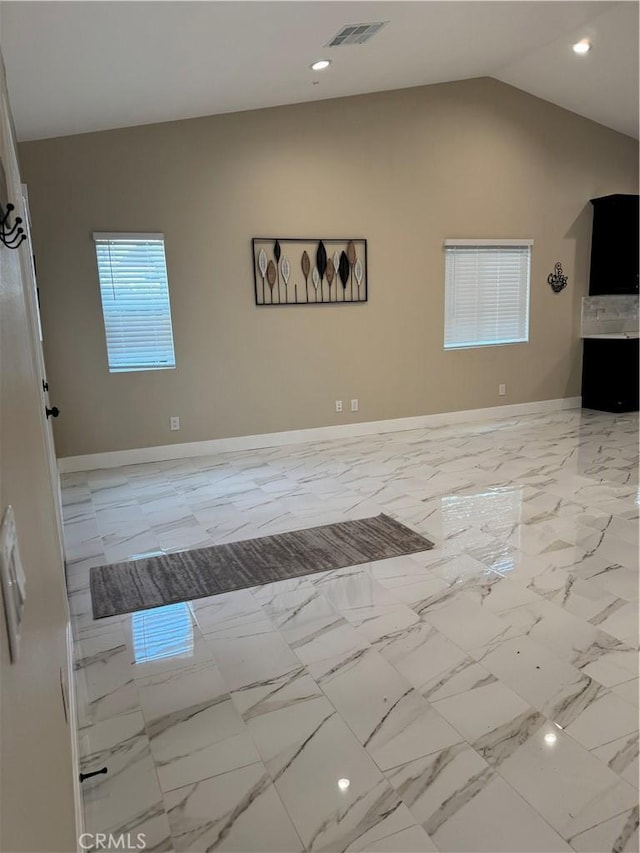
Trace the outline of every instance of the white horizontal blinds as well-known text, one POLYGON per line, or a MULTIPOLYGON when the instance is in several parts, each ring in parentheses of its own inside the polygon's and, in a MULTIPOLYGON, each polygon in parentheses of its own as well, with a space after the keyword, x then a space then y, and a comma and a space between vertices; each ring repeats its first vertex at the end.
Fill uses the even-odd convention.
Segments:
POLYGON ((163 234, 94 234, 110 372, 120 372, 175 367, 175 360, 163 234))
POLYGON ((531 241, 510 241, 497 243, 461 241, 446 241, 445 249, 445 348, 451 348, 523 342, 528 340, 529 313, 529 281, 531 241))

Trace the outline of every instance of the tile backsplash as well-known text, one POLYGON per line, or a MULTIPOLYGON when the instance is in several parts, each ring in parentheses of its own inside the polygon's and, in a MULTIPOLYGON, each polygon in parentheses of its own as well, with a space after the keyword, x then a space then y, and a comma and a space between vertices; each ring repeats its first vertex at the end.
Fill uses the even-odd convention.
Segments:
POLYGON ((585 296, 582 300, 582 316, 581 320, 582 336, 597 334, 606 334, 637 331, 639 316, 639 296, 634 295, 585 296))

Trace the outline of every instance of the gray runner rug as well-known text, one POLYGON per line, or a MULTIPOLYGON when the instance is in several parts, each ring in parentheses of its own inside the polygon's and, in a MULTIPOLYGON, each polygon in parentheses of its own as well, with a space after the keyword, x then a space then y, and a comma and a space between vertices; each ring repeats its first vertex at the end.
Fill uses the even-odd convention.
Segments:
POLYGON ((176 603, 276 581, 414 553, 431 549, 434 543, 384 514, 375 517, 355 520, 187 551, 173 553, 91 568, 90 585, 93 613, 95 619, 176 603))

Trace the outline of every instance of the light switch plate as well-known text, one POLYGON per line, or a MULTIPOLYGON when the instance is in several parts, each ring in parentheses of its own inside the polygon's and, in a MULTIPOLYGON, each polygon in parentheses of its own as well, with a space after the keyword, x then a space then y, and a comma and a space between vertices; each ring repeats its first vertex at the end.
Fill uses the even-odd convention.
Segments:
POLYGON ((21 629, 26 592, 26 581, 19 553, 14 512, 12 507, 8 506, 4 514, 0 528, 0 577, 9 642, 10 652, 12 662, 17 661, 19 650, 21 629))

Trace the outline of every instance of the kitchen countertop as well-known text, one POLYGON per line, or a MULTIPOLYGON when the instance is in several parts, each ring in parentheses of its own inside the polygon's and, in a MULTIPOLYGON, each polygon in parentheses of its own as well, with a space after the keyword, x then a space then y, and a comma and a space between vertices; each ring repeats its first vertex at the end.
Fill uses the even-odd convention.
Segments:
POLYGON ((638 339, 640 335, 637 331, 632 332, 607 333, 583 335, 582 339, 613 339, 617 340, 632 339, 638 339))

